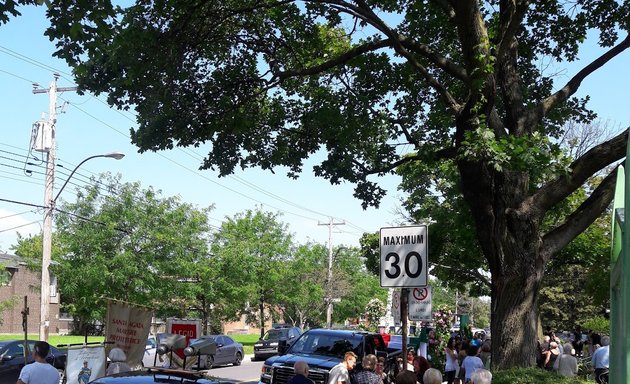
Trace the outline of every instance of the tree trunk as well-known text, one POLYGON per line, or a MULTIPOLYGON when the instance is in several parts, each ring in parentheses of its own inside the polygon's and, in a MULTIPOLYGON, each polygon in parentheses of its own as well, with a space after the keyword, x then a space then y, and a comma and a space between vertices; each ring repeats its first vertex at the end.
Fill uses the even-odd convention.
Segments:
POLYGON ((524 206, 523 202, 528 190, 528 175, 520 173, 507 171, 496 171, 491 165, 461 161, 458 165, 462 176, 462 190, 475 221, 477 236, 491 273, 491 291, 492 303, 491 310, 492 364, 494 369, 502 369, 514 367, 530 367, 535 365, 538 318, 538 292, 544 270, 542 254, 540 231, 541 214, 532 206, 524 206))
POLYGON ((539 279, 535 276, 500 276, 492 280, 492 297, 493 295, 491 320, 492 336, 492 360, 493 369, 502 369, 514 367, 531 367, 536 365, 536 349, 538 318, 538 293, 539 279))

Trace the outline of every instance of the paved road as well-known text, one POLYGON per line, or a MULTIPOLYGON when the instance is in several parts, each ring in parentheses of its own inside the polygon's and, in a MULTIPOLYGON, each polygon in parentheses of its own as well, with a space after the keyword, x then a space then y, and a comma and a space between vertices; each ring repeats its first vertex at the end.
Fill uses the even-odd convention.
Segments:
POLYGON ((257 383, 259 379, 263 362, 264 361, 251 361, 252 355, 247 355, 244 359, 241 365, 236 367, 231 365, 223 367, 219 367, 213 368, 207 371, 208 375, 214 376, 222 379, 240 383, 257 383))

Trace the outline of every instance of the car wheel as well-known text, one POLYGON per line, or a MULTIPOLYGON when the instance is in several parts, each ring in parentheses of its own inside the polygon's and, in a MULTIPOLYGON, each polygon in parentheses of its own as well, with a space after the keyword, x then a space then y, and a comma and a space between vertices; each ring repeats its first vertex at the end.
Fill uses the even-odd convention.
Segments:
POLYGON ((211 369, 213 367, 214 359, 212 355, 205 355, 207 356, 206 361, 206 369, 211 369))
POLYGON ((242 354, 239 352, 237 352, 235 360, 233 364, 234 366, 238 366, 241 365, 242 359, 242 354))

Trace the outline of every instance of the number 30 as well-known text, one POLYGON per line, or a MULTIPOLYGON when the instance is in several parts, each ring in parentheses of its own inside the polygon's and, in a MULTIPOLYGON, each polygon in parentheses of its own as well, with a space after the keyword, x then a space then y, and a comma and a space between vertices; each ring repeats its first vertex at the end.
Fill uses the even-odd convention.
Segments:
MULTIPOLYGON (((412 251, 407 254, 404 259, 404 274, 412 278, 416 278, 421 274, 423 266, 421 257, 419 253, 412 251), (410 268, 411 268, 410 263, 412 258, 416 258, 417 262, 417 271, 411 271, 410 268)), ((385 275, 390 279, 394 279, 399 277, 401 273, 401 268, 399 264, 401 260, 399 255, 395 252, 391 252, 386 255, 385 260, 386 263, 390 263, 390 267, 384 270, 385 275), (389 270, 393 267, 393 271, 389 270), (390 262, 391 258, 393 261, 390 262)))

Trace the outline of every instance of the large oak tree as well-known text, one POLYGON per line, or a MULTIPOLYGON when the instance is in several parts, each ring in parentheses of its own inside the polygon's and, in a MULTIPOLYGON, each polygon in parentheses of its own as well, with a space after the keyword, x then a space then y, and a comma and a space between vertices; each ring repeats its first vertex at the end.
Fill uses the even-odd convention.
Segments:
POLYGON ((316 153, 325 157, 313 170, 333 183, 355 182, 355 195, 366 205, 377 205, 385 192, 374 178, 411 163, 420 164, 427 174, 418 176, 417 189, 429 191, 432 172, 441 172, 440 163, 451 162, 475 229, 477 242, 491 273, 493 362, 498 368, 534 364, 538 293, 545 266, 554 255, 591 224, 611 201, 614 176, 610 173, 576 210, 550 229, 542 225, 547 212, 566 198, 596 172, 624 157, 627 131, 599 145, 569 163, 554 144, 568 118, 584 122, 594 117, 583 100, 573 98, 585 78, 628 49, 628 4, 612 0, 566 2, 507 0, 482 2, 467 0, 403 1, 381 0, 307 0, 139 1, 126 8, 113 7, 110 1, 55 1, 48 12, 52 22, 48 35, 58 43, 58 55, 69 61, 81 89, 108 93, 111 104, 137 110, 138 126, 131 135, 141 151, 170 149, 176 146, 203 146, 209 151, 201 167, 217 169, 225 176, 238 167, 289 167, 289 176, 298 177, 306 158, 316 153), (597 31, 602 54, 563 84, 557 84, 541 63, 559 63, 576 59, 589 30, 597 31))

